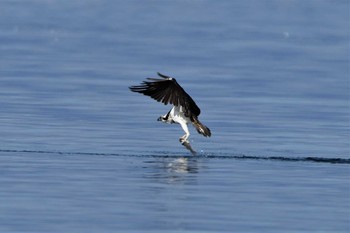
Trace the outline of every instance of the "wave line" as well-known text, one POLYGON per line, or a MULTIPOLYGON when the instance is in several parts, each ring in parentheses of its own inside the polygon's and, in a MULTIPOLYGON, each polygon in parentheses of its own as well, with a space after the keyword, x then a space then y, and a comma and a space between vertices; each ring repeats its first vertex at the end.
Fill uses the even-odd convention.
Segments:
MULTIPOLYGON (((350 164, 350 159, 344 158, 336 158, 314 157, 297 157, 275 156, 252 156, 244 155, 212 154, 202 154, 200 153, 194 156, 188 155, 192 158, 222 159, 234 159, 257 160, 270 160, 292 162, 309 162, 320 163, 343 164, 350 164)), ((101 156, 123 156, 130 157, 153 158, 180 158, 185 156, 179 155, 173 155, 176 153, 166 152, 161 152, 163 154, 159 154, 160 152, 148 152, 152 154, 129 154, 107 153, 83 152, 67 152, 55 151, 33 150, 12 150, 0 149, 0 152, 5 153, 31 153, 46 154, 69 155, 78 155, 101 156)))

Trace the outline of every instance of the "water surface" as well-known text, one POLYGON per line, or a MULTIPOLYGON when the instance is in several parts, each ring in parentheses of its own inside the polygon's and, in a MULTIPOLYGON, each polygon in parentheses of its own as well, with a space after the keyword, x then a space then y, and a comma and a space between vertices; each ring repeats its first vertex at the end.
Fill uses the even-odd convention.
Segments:
POLYGON ((0 1, 0 96, 0 232, 123 232, 127 231, 220 232, 276 232, 287 231, 310 232, 349 232, 350 205, 349 162, 350 157, 349 16, 349 2, 343 1, 153 1, 141 4, 137 1, 0 1), (198 153, 195 157, 178 143, 178 138, 184 134, 179 126, 161 124, 155 120, 170 109, 148 98, 129 91, 128 86, 138 84, 147 77, 155 77, 157 71, 175 77, 202 109, 200 120, 210 128, 213 134, 212 138, 204 138, 191 128, 190 144, 198 153))

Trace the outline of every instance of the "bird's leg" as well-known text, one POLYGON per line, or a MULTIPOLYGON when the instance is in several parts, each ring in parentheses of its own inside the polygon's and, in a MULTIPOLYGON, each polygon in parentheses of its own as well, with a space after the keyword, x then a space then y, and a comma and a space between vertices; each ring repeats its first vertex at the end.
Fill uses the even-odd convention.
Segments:
POLYGON ((182 143, 186 142, 190 135, 190 132, 189 131, 186 123, 180 123, 180 124, 185 132, 185 136, 184 134, 183 136, 179 138, 179 141, 182 143))
POLYGON ((189 136, 189 134, 187 134, 183 135, 183 136, 179 138, 179 141, 182 143, 186 142, 189 136))

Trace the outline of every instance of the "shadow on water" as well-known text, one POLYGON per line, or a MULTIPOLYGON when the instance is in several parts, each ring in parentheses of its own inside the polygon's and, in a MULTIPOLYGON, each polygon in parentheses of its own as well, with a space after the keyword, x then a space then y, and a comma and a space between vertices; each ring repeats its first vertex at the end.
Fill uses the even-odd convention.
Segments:
POLYGON ((178 170, 185 169, 184 164, 181 164, 181 159, 197 158, 196 160, 204 158, 209 159, 230 159, 253 160, 271 160, 289 162, 309 162, 320 163, 343 164, 350 164, 350 159, 346 158, 312 157, 299 157, 277 156, 259 156, 241 155, 220 153, 214 154, 197 153, 196 155, 182 156, 184 155, 174 155, 177 153, 173 152, 160 151, 156 152, 146 152, 142 154, 103 153, 85 152, 69 152, 33 150, 10 150, 0 149, 0 153, 29 153, 46 154, 69 155, 109 156, 131 157, 152 158, 161 158, 165 159, 169 158, 178 159, 176 164, 178 170))

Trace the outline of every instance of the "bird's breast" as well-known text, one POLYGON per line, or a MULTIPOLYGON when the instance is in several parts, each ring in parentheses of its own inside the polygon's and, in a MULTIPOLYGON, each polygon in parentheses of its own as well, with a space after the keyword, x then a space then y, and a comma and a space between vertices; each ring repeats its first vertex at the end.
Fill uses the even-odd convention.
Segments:
POLYGON ((191 118, 186 117, 183 111, 183 107, 181 106, 174 106, 171 111, 170 114, 173 120, 177 123, 187 123, 191 122, 190 119, 191 118))

